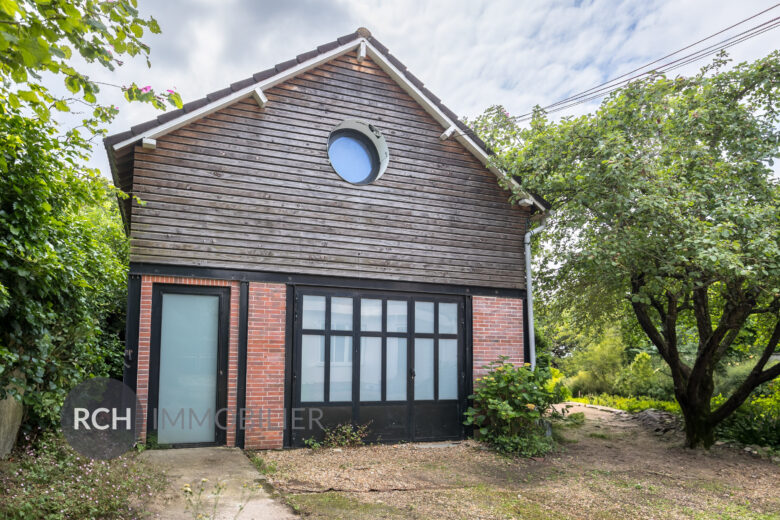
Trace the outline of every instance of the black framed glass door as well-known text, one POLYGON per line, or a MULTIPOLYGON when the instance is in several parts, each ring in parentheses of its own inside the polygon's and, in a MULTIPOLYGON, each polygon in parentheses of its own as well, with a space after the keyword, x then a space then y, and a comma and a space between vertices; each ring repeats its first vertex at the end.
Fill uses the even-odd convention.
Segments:
POLYGON ((463 437, 462 414, 465 401, 464 336, 464 297, 418 295, 374 291, 309 288, 297 287, 294 295, 295 317, 293 340, 292 407, 289 423, 293 446, 302 446, 305 439, 321 437, 321 426, 327 427, 342 423, 369 424, 370 441, 431 440, 455 439, 463 437))
POLYGON ((148 436, 161 445, 182 446, 224 445, 226 436, 225 423, 227 419, 227 360, 229 317, 229 288, 165 284, 154 284, 152 302, 151 370, 149 381, 149 409, 147 426, 148 436))

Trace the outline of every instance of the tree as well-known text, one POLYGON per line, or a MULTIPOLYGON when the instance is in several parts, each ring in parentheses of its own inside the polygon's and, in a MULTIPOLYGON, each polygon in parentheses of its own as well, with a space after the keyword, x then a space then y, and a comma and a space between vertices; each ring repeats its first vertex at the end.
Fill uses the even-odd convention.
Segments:
POLYGON ((724 54, 693 77, 670 78, 657 74, 633 83, 607 97, 594 114, 552 122, 537 108, 529 128, 523 128, 501 107, 492 107, 473 124, 498 152, 496 162, 525 189, 542 193, 554 207, 540 256, 540 277, 545 298, 584 314, 616 311, 627 301, 639 325, 670 368, 676 397, 685 419, 687 446, 708 447, 714 442, 714 427, 735 411, 757 386, 780 375, 780 365, 768 363, 780 340, 780 187, 770 168, 780 153, 778 98, 780 94, 780 53, 774 52, 763 59, 729 68, 724 54), (726 356, 739 349, 759 348, 756 364, 729 397, 713 410, 713 375, 726 356), (689 356, 680 350, 681 328, 691 324, 697 341, 689 356))
POLYGON ((139 87, 135 82, 128 86, 111 85, 93 80, 84 72, 76 69, 73 63, 74 53, 90 64, 97 64, 111 70, 123 63, 120 58, 143 56, 149 65, 149 47, 141 41, 145 28, 154 34, 161 31, 155 18, 146 19, 139 16, 136 0, 72 0, 68 1, 0 0, 0 102, 11 108, 29 107, 40 119, 49 120, 52 109, 68 113, 73 103, 83 104, 92 110, 91 115, 84 119, 84 126, 91 132, 99 132, 104 124, 110 122, 119 111, 116 107, 97 103, 101 86, 121 88, 127 100, 150 103, 161 110, 170 105, 179 108, 183 105, 179 94, 170 89, 159 95, 149 86, 139 87), (62 78, 68 90, 75 97, 65 98, 55 96, 43 82, 45 72, 62 78))
POLYGON ((116 375, 122 361, 122 347, 117 335, 123 327, 128 248, 118 215, 116 196, 125 196, 102 179, 98 171, 85 167, 92 137, 105 132, 105 125, 119 113, 117 107, 100 103, 101 87, 121 88, 127 100, 148 103, 162 110, 167 106, 182 107, 179 95, 171 89, 159 95, 149 86, 100 84, 74 65, 78 60, 113 70, 126 57, 145 57, 148 63, 149 48, 142 41, 145 31, 161 32, 155 19, 140 17, 135 0, 73 0, 69 1, 0 0, 0 400, 9 394, 27 404, 28 424, 51 425, 58 421, 59 408, 68 389, 89 375, 116 375), (55 123, 57 112, 68 112, 73 106, 88 107, 81 127, 64 131, 55 123), (62 80, 70 95, 58 97, 50 87, 52 78, 62 80))

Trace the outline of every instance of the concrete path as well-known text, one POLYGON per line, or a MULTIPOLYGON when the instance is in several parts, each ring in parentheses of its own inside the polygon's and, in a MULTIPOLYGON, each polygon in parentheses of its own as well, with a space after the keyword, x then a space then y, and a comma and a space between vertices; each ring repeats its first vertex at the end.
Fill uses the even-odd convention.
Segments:
POLYGON ((179 520, 197 518, 197 513, 187 509, 187 496, 182 489, 188 484, 192 490, 191 498, 194 502, 202 483, 204 489, 200 502, 202 518, 253 520, 271 520, 296 518, 287 507, 273 500, 262 487, 262 477, 240 449, 220 447, 158 450, 147 450, 141 454, 142 459, 165 473, 170 481, 170 490, 148 507, 152 518, 179 520), (218 484, 225 486, 215 498, 215 488, 218 484), (214 503, 218 498, 217 507, 214 514, 214 503), (239 507, 245 503, 244 509, 239 513, 239 507))

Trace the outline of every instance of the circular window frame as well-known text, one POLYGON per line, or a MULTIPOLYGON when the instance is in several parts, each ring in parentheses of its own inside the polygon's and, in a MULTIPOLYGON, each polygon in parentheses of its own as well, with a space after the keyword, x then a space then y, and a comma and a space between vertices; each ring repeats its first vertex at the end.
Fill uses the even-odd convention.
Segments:
POLYGON ((384 173, 388 165, 390 156, 386 141, 380 131, 372 124, 359 120, 351 119, 344 121, 335 127, 329 134, 326 147, 329 163, 336 174, 344 181, 354 185, 366 185, 377 181, 384 173), (341 136, 351 137, 361 142, 368 150, 372 157, 372 170, 366 178, 358 182, 352 182, 342 176, 335 167, 330 157, 330 148, 333 140, 341 136))

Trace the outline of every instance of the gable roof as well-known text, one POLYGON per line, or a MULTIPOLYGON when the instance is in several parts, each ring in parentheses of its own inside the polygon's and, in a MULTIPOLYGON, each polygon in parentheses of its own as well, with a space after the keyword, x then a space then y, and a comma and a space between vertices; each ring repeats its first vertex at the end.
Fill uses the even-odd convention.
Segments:
MULTIPOLYGON (((457 140, 484 165, 499 178, 506 178, 505 174, 490 164, 489 158, 493 153, 482 140, 431 92, 364 27, 273 67, 257 73, 246 79, 232 83, 229 87, 213 92, 200 99, 184 104, 182 108, 165 113, 152 120, 133 126, 130 130, 105 137, 104 142, 115 184, 126 192, 132 184, 132 154, 134 147, 145 139, 155 139, 248 96, 257 90, 268 89, 297 75, 356 49, 372 59, 379 66, 453 137, 457 140)), ((550 208, 550 204, 537 195, 521 191, 531 206, 543 212, 550 208)), ((129 208, 129 198, 123 210, 127 224, 126 212, 129 208)), ((519 189, 515 180, 509 180, 519 189)))

